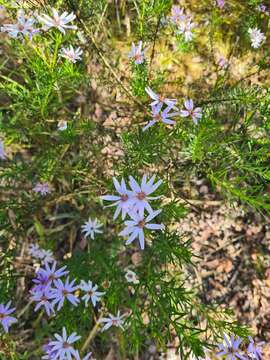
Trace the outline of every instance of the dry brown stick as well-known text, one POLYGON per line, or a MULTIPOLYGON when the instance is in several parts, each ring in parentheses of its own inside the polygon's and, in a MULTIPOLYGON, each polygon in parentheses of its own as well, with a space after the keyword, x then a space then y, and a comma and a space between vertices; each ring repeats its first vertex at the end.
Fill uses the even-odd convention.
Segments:
POLYGON ((158 33, 161 19, 160 15, 157 22, 156 30, 155 31, 153 45, 150 59, 149 74, 149 79, 151 75, 152 66, 152 64, 154 57, 155 51, 155 47, 158 33))
POLYGON ((95 336, 100 326, 99 320, 103 317, 103 313, 102 311, 95 325, 90 332, 81 349, 81 353, 84 353, 89 345, 91 341, 95 336))

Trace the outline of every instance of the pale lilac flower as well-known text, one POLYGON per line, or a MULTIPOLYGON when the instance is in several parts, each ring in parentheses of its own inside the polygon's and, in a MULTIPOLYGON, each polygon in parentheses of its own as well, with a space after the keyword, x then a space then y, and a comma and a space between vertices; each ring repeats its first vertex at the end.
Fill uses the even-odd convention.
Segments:
POLYGON ((83 58, 81 56, 83 52, 81 48, 79 47, 78 46, 75 50, 71 44, 69 47, 70 48, 63 48, 61 54, 60 52, 60 56, 65 58, 69 61, 73 63, 75 63, 83 58))
POLYGON ((269 11, 267 9, 266 5, 262 4, 259 4, 257 9, 262 12, 266 15, 269 15, 269 11))
POLYGON ((255 342, 251 336, 248 336, 250 342, 248 346, 247 353, 253 358, 251 359, 261 360, 263 359, 261 347, 266 343, 264 342, 255 342))
POLYGON ((47 360, 54 360, 55 358, 56 352, 53 352, 52 350, 53 346, 51 344, 50 346, 51 339, 47 344, 43 345, 43 351, 47 354, 43 356, 42 355, 42 359, 47 360))
POLYGON ((74 286, 75 280, 70 281, 69 283, 69 276, 64 283, 61 279, 56 279, 54 283, 55 289, 51 289, 54 296, 54 300, 52 301, 52 305, 58 304, 57 309, 57 311, 61 309, 64 303, 65 299, 66 299, 75 306, 77 306, 80 301, 73 293, 78 289, 78 286, 74 286))
POLYGON ((2 304, 0 304, 0 323, 1 323, 3 327, 5 332, 8 333, 9 327, 13 324, 17 322, 17 319, 9 315, 14 312, 17 309, 13 308, 10 308, 11 302, 10 300, 6 305, 2 304))
POLYGON ((221 8, 224 8, 225 4, 225 0, 216 0, 216 4, 219 8, 223 9, 221 8))
POLYGON ((179 34, 183 35, 184 37, 185 42, 187 42, 191 41, 194 35, 193 32, 194 26, 195 28, 195 23, 192 22, 191 19, 187 18, 185 19, 187 20, 180 22, 178 29, 176 33, 179 34))
POLYGON ((111 205, 107 205, 109 206, 107 207, 116 206, 116 208, 113 219, 115 220, 118 216, 121 212, 122 214, 122 220, 124 220, 126 216, 126 215, 131 209, 134 202, 132 195, 133 195, 132 191, 128 190, 127 189, 125 181, 122 177, 121 182, 120 184, 117 179, 113 177, 113 180, 115 188, 119 195, 107 195, 101 196, 101 199, 107 201, 111 201, 115 202, 111 205))
POLYGON ((50 285, 48 285, 42 290, 32 292, 31 300, 37 303, 34 309, 34 311, 37 311, 42 306, 44 306, 45 309, 48 316, 49 316, 54 312, 52 303, 49 301, 52 300, 54 297, 50 285))
POLYGON ((41 249, 39 246, 40 245, 30 244, 28 250, 29 254, 37 259, 41 260, 42 263, 48 262, 52 262, 54 261, 54 257, 52 251, 50 250, 41 249))
POLYGON ((45 264, 47 261, 47 263, 54 262, 55 260, 54 256, 51 250, 47 250, 41 249, 40 251, 40 255, 39 257, 41 261, 42 264, 45 264))
POLYGON ((90 217, 86 223, 82 226, 82 232, 84 232, 86 237, 90 235, 91 239, 94 239, 95 233, 102 233, 102 231, 100 229, 100 227, 104 226, 100 223, 99 223, 97 219, 93 220, 92 221, 90 217))
POLYGON ((4 148, 4 144, 2 140, 0 140, 0 159, 4 160, 6 158, 6 154, 4 148))
POLYGON ((30 256, 37 257, 39 257, 40 252, 40 248, 38 244, 30 244, 28 248, 28 252, 30 256))
POLYGON ((82 337, 78 336, 74 331, 71 335, 68 336, 65 327, 63 327, 62 332, 62 336, 58 334, 54 335, 56 339, 57 340, 51 341, 48 343, 50 354, 53 354, 53 359, 56 360, 64 360, 69 359, 67 360, 72 360, 73 356, 76 360, 77 358, 77 352, 72 345, 82 337))
POLYGON ((118 311, 116 316, 112 315, 113 314, 108 314, 108 317, 104 318, 102 318, 98 321, 101 323, 103 323, 105 324, 101 330, 102 332, 108 329, 112 326, 120 327, 123 331, 124 330, 123 325, 124 321, 123 318, 127 315, 125 314, 120 315, 120 312, 118 311))
POLYGON ((50 191, 49 184, 47 182, 43 183, 38 182, 33 189, 34 192, 39 193, 43 196, 48 195, 46 194, 50 193, 50 191))
POLYGON ((63 131, 67 129, 67 121, 63 120, 61 120, 59 121, 57 126, 59 131, 63 131))
POLYGON ((89 280, 88 282, 82 280, 80 285, 79 288, 86 293, 81 299, 85 301, 85 305, 88 305, 90 298, 93 305, 94 306, 96 306, 96 303, 100 301, 103 294, 104 296, 105 292, 101 292, 97 291, 98 286, 97 285, 93 285, 92 281, 89 280))
POLYGON ((58 11, 54 8, 52 8, 53 17, 49 17, 48 15, 44 14, 40 16, 38 16, 38 20, 44 24, 45 26, 44 25, 45 30, 47 30, 54 27, 64 34, 65 34, 65 29, 77 29, 77 27, 73 25, 66 25, 75 19, 76 17, 73 13, 67 14, 69 13, 65 11, 62 15, 59 15, 58 11))
POLYGON ((127 270, 126 275, 125 273, 125 277, 127 281, 127 282, 135 284, 139 284, 139 279, 138 281, 137 275, 136 273, 130 270, 127 270))
POLYGON ((137 213, 130 213, 131 220, 128 220, 124 222, 125 226, 126 226, 124 230, 122 230, 119 234, 119 236, 128 237, 128 240, 126 241, 126 245, 128 245, 132 243, 136 238, 139 238, 139 241, 141 249, 143 250, 145 246, 145 243, 144 228, 151 230, 162 230, 164 229, 164 225, 162 224, 148 223, 159 214, 160 214, 161 210, 157 210, 149 214, 146 218, 142 216, 137 213))
POLYGON ((157 197, 149 196, 161 185, 162 181, 163 180, 158 180, 154 185, 155 177, 157 176, 153 175, 147 182, 147 176, 148 175, 144 174, 141 181, 141 182, 140 186, 137 181, 131 176, 129 176, 129 184, 133 192, 133 200, 134 202, 132 212, 139 212, 140 216, 144 216, 144 211, 145 209, 150 213, 154 212, 153 211, 148 201, 153 200, 159 199, 161 196, 155 196, 157 197))
POLYGON ((39 271, 38 269, 37 274, 42 276, 43 278, 47 278, 48 280, 48 284, 50 284, 56 280, 60 278, 69 274, 69 271, 66 271, 66 266, 64 266, 58 269, 56 269, 56 266, 57 264, 55 260, 50 268, 50 266, 48 262, 45 262, 45 268, 39 268, 39 271))
POLYGON ((224 338, 224 342, 223 344, 219 344, 218 347, 220 351, 217 355, 218 356, 223 358, 221 359, 232 360, 247 360, 247 358, 242 355, 241 355, 239 347, 242 341, 243 340, 239 337, 234 338, 234 336, 229 337, 225 335, 224 338))
POLYGON ((172 106, 168 106, 167 108, 162 111, 161 110, 162 105, 161 103, 155 106, 152 106, 152 120, 150 120, 148 124, 144 127, 143 126, 143 131, 147 130, 147 129, 155 124, 160 121, 166 124, 172 125, 175 124, 175 120, 173 120, 170 118, 179 115, 179 112, 174 112, 170 113, 170 111, 172 108, 172 106))
POLYGON ((194 123, 195 124, 197 125, 199 120, 202 118, 202 109, 198 107, 196 108, 194 108, 194 104, 192 99, 188 99, 190 100, 186 100, 184 103, 186 109, 185 110, 181 110, 181 116, 184 117, 191 117, 194 123))
POLYGON ((225 69, 228 68, 229 64, 227 60, 223 57, 221 56, 218 61, 218 65, 221 69, 225 69))
POLYGON ((28 36, 31 40, 34 34, 38 33, 39 31, 38 29, 34 29, 33 25, 37 21, 32 17, 26 17, 23 9, 18 10, 17 19, 17 23, 13 24, 5 24, 1 27, 1 31, 6 32, 8 33, 10 37, 14 38, 18 38, 18 36, 22 36, 23 35, 28 36))
POLYGON ((148 95, 154 100, 150 105, 153 107, 154 106, 156 106, 160 104, 165 104, 172 108, 173 107, 175 107, 177 100, 175 99, 170 99, 160 95, 156 94, 150 87, 146 87, 145 90, 148 95))
POLYGON ((184 9, 179 7, 180 6, 173 5, 171 10, 171 14, 170 19, 175 25, 179 25, 181 21, 184 21, 186 17, 184 14, 184 9))
POLYGON ((137 64, 138 65, 143 63, 145 59, 144 50, 142 50, 142 41, 139 41, 138 45, 136 47, 134 43, 132 43, 131 47, 131 51, 129 52, 128 57, 134 60, 135 64, 137 64))
POLYGON ((249 36, 250 34, 251 46, 256 49, 260 47, 264 42, 266 39, 265 35, 257 28, 249 28, 248 30, 249 36))

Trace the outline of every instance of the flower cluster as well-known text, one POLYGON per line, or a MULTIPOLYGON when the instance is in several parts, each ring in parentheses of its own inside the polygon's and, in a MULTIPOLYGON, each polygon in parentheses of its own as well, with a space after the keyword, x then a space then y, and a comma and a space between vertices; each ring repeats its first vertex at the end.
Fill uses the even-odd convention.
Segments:
POLYGON ((40 248, 38 244, 30 244, 28 248, 28 251, 29 255, 36 259, 41 261, 41 263, 50 263, 54 261, 54 257, 53 254, 51 250, 47 250, 40 248))
POLYGON ((175 105, 176 105, 176 100, 174 99, 169 99, 160 95, 155 93, 151 88, 147 87, 145 90, 152 100, 155 100, 150 104, 151 106, 152 118, 149 122, 143 129, 143 131, 147 130, 150 127, 154 125, 159 121, 164 123, 165 124, 173 125, 176 122, 170 118, 179 115, 179 112, 169 112, 173 109, 177 109, 175 105), (162 110, 162 108, 165 104, 166 108, 162 110))
MULTIPOLYGON (((55 261, 51 266, 47 261, 44 266, 39 268, 36 273, 36 276, 33 280, 34 285, 30 292, 32 302, 36 303, 34 311, 39 310, 43 306, 48 316, 54 315, 55 311, 59 311, 63 306, 66 301, 77 307, 80 301, 79 292, 82 292, 82 299, 85 303, 87 307, 90 300, 95 308, 97 303, 101 301, 101 297, 106 293, 98 291, 98 286, 94 284, 90 280, 87 282, 82 280, 79 285, 75 285, 75 280, 69 280, 69 273, 65 265, 57 270, 55 261)), ((46 354, 41 358, 54 360, 61 359, 81 359, 78 351, 71 345, 80 338, 74 333, 68 336, 64 327, 62 336, 55 334, 57 341, 51 341, 43 347, 46 354)), ((116 316, 109 313, 107 317, 101 317, 98 322, 103 325, 101 331, 105 331, 112 326, 123 328, 124 318, 125 314, 120 315, 119 310, 116 316)), ((3 320, 3 325, 6 329, 8 323, 9 325, 17 320, 8 316, 14 309, 7 310, 10 304, 8 304, 2 313, 0 308, 0 321, 3 320)), ((31 245, 29 250, 33 256, 37 256, 41 250, 35 245, 31 245)), ((90 353, 82 359, 85 360, 90 359, 90 353)))
POLYGON ((249 343, 245 351, 240 348, 241 343, 242 345, 243 339, 239 337, 224 335, 224 342, 218 345, 219 350, 216 356, 223 359, 228 360, 246 360, 250 359, 261 360, 262 358, 262 354, 261 349, 265 342, 260 342, 256 343, 251 336, 248 335, 249 343))
MULTIPOLYGON (((11 38, 21 39, 25 36, 32 40, 33 36, 43 31, 47 31, 52 28, 58 29, 61 33, 65 34, 67 29, 71 29, 76 30, 78 26, 72 25, 68 25, 77 17, 72 13, 69 14, 65 11, 60 15, 56 9, 52 7, 52 17, 46 14, 38 15, 31 14, 31 16, 26 15, 23 9, 18 10, 17 18, 17 22, 13 24, 4 24, 0 29, 3 33, 4 32, 8 33, 11 38), (36 28, 34 27, 39 21, 43 26, 40 28, 36 28)), ((68 48, 63 48, 60 52, 58 56, 66 58, 69 62, 75 63, 79 60, 81 60, 82 51, 79 47, 75 49, 71 44, 68 48)))
MULTIPOLYGON (((56 267, 56 261, 51 266, 46 262, 44 268, 39 268, 33 281, 34 285, 30 291, 31 295, 31 300, 36 303, 34 310, 37 311, 43 306, 48 316, 50 316, 55 313, 55 305, 58 312, 63 306, 65 301, 67 301, 76 307, 80 301, 79 295, 75 294, 80 290, 83 294, 82 299, 87 307, 90 299, 94 307, 95 307, 105 293, 98 291, 98 286, 93 284, 90 280, 87 282, 83 280, 81 281, 80 285, 75 285, 75 280, 69 281, 69 271, 66 270, 66 265, 58 269, 56 267)), ((112 325, 122 327, 124 315, 120 315, 119 311, 116 317, 110 314, 108 318, 101 318, 99 322, 107 324, 103 327, 103 331, 107 329, 112 325)))
POLYGON ((129 219, 124 222, 125 228, 119 234, 120 236, 127 237, 126 246, 138 238, 142 250, 144 249, 145 245, 144 229, 155 230, 160 230, 164 229, 164 224, 158 224, 150 223, 150 221, 160 214, 161 210, 153 211, 149 201, 159 199, 160 195, 155 197, 149 196, 161 185, 162 181, 158 180, 155 184, 155 174, 147 181, 147 175, 143 175, 140 185, 131 175, 129 178, 129 183, 131 190, 128 190, 124 179, 122 179, 120 184, 116 178, 113 178, 114 185, 118 195, 105 195, 100 197, 106 201, 113 201, 112 206, 116 206, 116 210, 114 214, 114 219, 116 219, 121 212, 123 221, 128 213, 129 219), (145 216, 145 211, 147 211, 149 215, 145 216))
POLYGON ((69 273, 66 269, 66 266, 61 267, 60 269, 56 269, 56 261, 51 266, 46 262, 44 268, 39 268, 33 281, 34 285, 30 292, 32 301, 37 303, 35 308, 35 312, 43 306, 48 316, 55 313, 54 307, 56 306, 56 310, 58 311, 63 307, 65 300, 75 306, 79 304, 80 300, 77 294, 78 290, 81 290, 85 294, 81 299, 85 301, 85 305, 87 305, 90 298, 94 307, 105 293, 97 291, 97 285, 93 285, 91 281, 86 282, 82 280, 80 285, 75 285, 75 281, 74 279, 70 281, 69 277, 69 273))
POLYGON ((65 300, 69 301, 71 303, 75 306, 77 306, 80 300, 73 294, 78 288, 78 286, 74 286, 75 280, 69 281, 68 273, 65 266, 57 270, 56 267, 56 262, 53 262, 52 266, 50 267, 49 263, 46 262, 44 268, 39 268, 36 274, 36 278, 33 279, 34 287, 30 290, 31 296, 31 300, 37 303, 34 310, 37 311, 42 306, 44 307, 48 316, 54 313, 54 306, 57 305, 57 311, 59 311, 63 305, 65 300), (62 279, 60 279, 64 276, 67 276, 63 283, 62 279))
POLYGON ((193 38, 193 30, 195 26, 195 22, 194 24, 191 14, 185 14, 185 13, 184 9, 176 5, 173 5, 171 11, 171 15, 169 19, 171 23, 175 26, 176 26, 176 34, 178 34, 182 35, 185 42, 190 42, 193 38))
POLYGON ((171 124, 172 126, 176 122, 170 118, 179 115, 182 117, 190 117, 193 121, 196 126, 202 117, 202 110, 200 107, 194 108, 194 104, 192 99, 189 99, 184 102, 185 109, 184 109, 179 112, 169 112, 173 109, 177 109, 176 105, 177 99, 171 99, 167 98, 155 93, 151 88, 147 87, 145 90, 147 93, 154 101, 150 104, 152 109, 152 118, 149 122, 143 129, 144 131, 155 124, 160 121, 166 124, 171 124), (166 105, 166 109, 162 110, 163 105, 166 105))

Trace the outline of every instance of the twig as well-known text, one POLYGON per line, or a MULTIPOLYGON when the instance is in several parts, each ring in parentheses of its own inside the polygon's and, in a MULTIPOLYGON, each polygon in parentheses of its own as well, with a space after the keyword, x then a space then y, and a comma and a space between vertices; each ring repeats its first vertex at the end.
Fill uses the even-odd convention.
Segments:
POLYGON ((149 79, 151 75, 151 74, 153 58, 154 58, 155 50, 156 41, 159 29, 161 19, 160 15, 157 22, 156 30, 155 31, 153 45, 151 55, 149 69, 149 79))
POLYGON ((220 246, 211 252, 210 251, 208 259, 210 259, 211 256, 215 254, 221 250, 225 248, 227 248, 227 246, 233 244, 242 238, 244 238, 244 235, 241 235, 231 240, 229 240, 224 243, 220 246))
POLYGON ((96 37, 98 34, 100 28, 101 22, 102 22, 105 15, 106 11, 108 7, 108 4, 110 3, 106 3, 104 7, 103 11, 100 17, 99 22, 96 29, 94 36, 96 37))
POLYGON ((204 211, 204 209, 200 208, 202 207, 196 205, 195 203, 194 205, 194 200, 190 200, 185 198, 185 197, 178 193, 174 192, 175 196, 176 195, 183 200, 186 204, 190 205, 193 210, 198 213, 200 213, 204 211))
POLYGON ((81 353, 84 353, 85 351, 96 334, 100 326, 99 320, 103 317, 103 313, 102 311, 95 325, 90 332, 81 349, 81 353))
POLYGON ((32 303, 34 301, 30 300, 26 305, 20 312, 17 316, 17 318, 20 318, 28 309, 32 303))

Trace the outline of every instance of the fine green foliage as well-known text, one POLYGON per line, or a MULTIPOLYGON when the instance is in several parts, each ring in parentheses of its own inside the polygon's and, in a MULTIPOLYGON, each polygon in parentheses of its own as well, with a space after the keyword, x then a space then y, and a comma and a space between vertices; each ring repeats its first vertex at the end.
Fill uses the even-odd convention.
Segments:
MULTIPOLYGON (((222 27, 232 21, 232 30, 236 25, 228 14, 223 18, 210 0, 190 7, 193 12, 197 9, 196 22, 200 24, 192 41, 187 43, 184 35, 175 33, 173 26, 167 24, 173 2, 169 0, 115 1, 68 0, 64 1, 43 1, 36 7, 25 1, 25 12, 50 13, 52 7, 76 14, 77 31, 69 29, 64 35, 55 28, 35 34, 32 41, 10 38, 5 34, 0 41, 5 46, 0 71, 0 133, 7 155, 0 163, 0 303, 13 302, 20 320, 10 334, 0 335, 0 358, 18 360, 42 358, 42 345, 65 326, 69 334, 75 330, 81 337, 77 344, 81 355, 91 349, 97 359, 105 359, 112 347, 118 359, 139 359, 152 344, 162 353, 173 341, 180 359, 189 359, 190 355, 203 356, 205 348, 215 349, 225 332, 247 338, 249 324, 237 324, 233 312, 217 304, 205 304, 192 279, 195 256, 191 247, 193 239, 185 239, 178 222, 190 211, 190 201, 184 196, 183 185, 197 178, 207 179, 213 191, 218 188, 224 201, 239 202, 246 208, 268 216, 270 212, 269 188, 270 176, 270 93, 267 83, 248 84, 249 76, 234 79, 228 70, 219 70, 213 58, 213 41, 226 36, 234 52, 234 33, 226 34, 222 27), (55 316, 47 317, 44 311, 34 312, 29 293, 37 264, 27 253, 28 245, 34 243, 53 252, 58 262, 67 266, 71 279, 93 281, 105 295, 97 306, 85 306, 83 300, 76 308, 67 302, 55 316), (150 206, 163 211, 153 221, 166 226, 163 231, 145 230, 146 243, 145 250, 138 249, 137 241, 127 246, 118 233, 124 228, 122 218, 113 219, 114 208, 106 208, 99 196, 114 193, 112 177, 128 179, 131 175, 139 182, 145 173, 163 180, 150 206), (188 117, 178 116, 174 126, 159 121, 144 131, 143 126, 152 119, 149 97, 145 91, 146 86, 169 98, 177 99, 177 112, 182 109, 187 98, 193 98, 196 105, 202 107, 203 115, 197 125, 188 117), (194 81, 190 86, 180 68, 181 60, 197 55, 210 62, 215 80, 206 84, 194 81), (118 310, 125 314, 124 331, 115 327, 105 332, 99 331, 98 320, 109 313, 116 314, 118 310), (82 236, 81 227, 89 217, 103 222, 103 232, 93 240, 82 236), (146 48, 147 58, 141 65, 126 57, 132 42, 137 45, 140 40, 146 48), (82 60, 74 63, 58 55, 71 44, 83 50, 82 60), (32 190, 38 182, 50 184, 51 192, 44 197, 32 190), (124 279, 127 269, 135 270, 139 284, 130 284, 124 279), (209 9, 207 34, 203 31, 206 18, 201 19, 203 6, 209 9), (67 129, 59 132, 58 123, 61 119, 67 121, 67 129)), ((232 8, 244 18, 239 30, 244 52, 249 45, 248 27, 258 25, 261 17, 250 14, 260 2, 254 0, 245 2, 232 1, 232 8)), ((262 55, 256 64, 256 74, 269 69, 269 62, 262 49, 262 55)), ((7 24, 15 21, 16 9, 6 1, 0 1, 8 10, 7 24)), ((82 295, 82 290, 77 290, 76 296, 82 295)), ((263 18, 264 29, 268 26, 263 18)))

